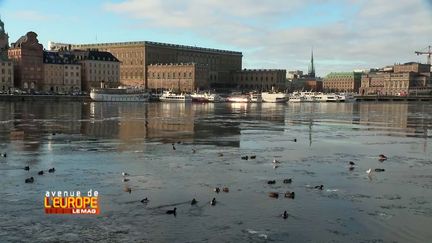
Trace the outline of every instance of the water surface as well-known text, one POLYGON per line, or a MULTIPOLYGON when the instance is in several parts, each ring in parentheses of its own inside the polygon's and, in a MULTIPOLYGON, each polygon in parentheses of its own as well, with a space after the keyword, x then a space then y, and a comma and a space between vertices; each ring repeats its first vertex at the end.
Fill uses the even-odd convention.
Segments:
POLYGON ((403 242, 430 242, 432 238, 432 164, 431 159, 432 119, 432 103, 264 104, 247 104, 79 103, 2 102, 0 106, 0 152, 7 152, 7 158, 0 158, 0 229, 0 241, 71 241, 206 242, 403 242), (86 191, 90 189, 100 192, 101 215, 46 215, 43 210, 43 195, 48 190, 86 191), (268 197, 268 192, 295 191, 295 200, 280 197, 276 199, 268 197), (230 187, 230 192, 216 194, 212 189, 217 186, 230 187), (56 167, 56 173, 38 176, 37 171, 56 167), (384 168, 385 172, 366 175, 367 168, 384 168), (166 215, 164 211, 177 207, 177 217, 166 215), (122 170, 130 174, 130 181, 123 183, 122 170), (382 163, 378 161, 378 154, 385 154, 390 158, 382 163), (25 184, 24 179, 31 176, 35 177, 35 184, 25 184), (257 155, 255 160, 241 160, 244 155, 257 155), (351 172, 348 168, 348 161, 355 161, 356 167, 351 172), (273 158, 282 162, 276 170, 272 164, 273 158), (188 204, 193 197, 199 201, 197 207, 188 204), (282 184, 284 178, 293 178, 293 184, 282 184), (287 220, 280 217, 285 209, 290 214, 287 220), (145 196, 150 200, 146 206, 139 202, 145 196), (215 196, 218 202, 214 207, 208 203, 215 196), (322 191, 310 188, 321 184, 325 185, 322 191), (11 135, 11 131, 23 131, 20 136, 11 135), (132 193, 123 192, 125 187, 131 187, 132 193), (30 165, 31 171, 22 170, 25 165, 30 165), (268 185, 267 180, 274 180, 276 185, 268 185))

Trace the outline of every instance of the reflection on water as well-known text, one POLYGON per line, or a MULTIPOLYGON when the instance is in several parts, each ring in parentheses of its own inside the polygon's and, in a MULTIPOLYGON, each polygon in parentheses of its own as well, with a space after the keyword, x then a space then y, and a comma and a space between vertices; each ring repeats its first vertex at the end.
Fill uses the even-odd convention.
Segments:
POLYGON ((0 202, 3 212, 0 216, 0 241, 59 241, 64 233, 72 241, 154 241, 158 242, 187 241, 223 241, 260 242, 264 241, 361 242, 428 242, 432 237, 429 226, 432 222, 432 167, 430 144, 432 124, 432 104, 424 103, 245 104, 97 103, 76 103, 0 102, 0 152, 8 151, 8 158, 0 158, 1 195, 0 202), (91 188, 99 190, 102 196, 102 215, 86 217, 44 215, 42 209, 42 196, 45 190, 87 190, 91 188), (269 191, 295 191, 296 199, 272 199, 267 196, 269 191), (121 171, 128 171, 132 176, 126 186, 132 188, 132 194, 124 193, 121 171), (163 212, 169 208, 176 204, 179 212, 177 218, 167 217, 163 212), (34 172, 56 166, 56 173, 41 177, 34 172), (216 194, 212 191, 214 186, 229 186, 231 192, 216 194), (385 172, 366 175, 367 168, 384 168, 385 172), (378 163, 377 154, 388 154, 389 160, 378 163), (34 184, 23 184, 24 178, 36 175, 34 184), (275 157, 283 163, 275 170, 271 162, 275 157), (291 216, 285 221, 278 216, 286 209, 291 216), (210 207, 208 201, 216 195, 218 202, 215 207, 210 207), (241 160, 243 155, 257 155, 255 160, 241 160), (199 202, 197 207, 191 207, 188 202, 195 197, 199 202), (348 170, 347 161, 355 161, 355 170, 348 170), (139 202, 144 197, 150 197, 147 207, 139 202), (293 178, 293 184, 282 184, 284 178, 293 178), (325 186, 321 192, 310 188, 321 184, 325 186), (267 185, 266 180, 276 179, 276 185, 267 185), (30 164, 30 173, 21 169, 30 164), (176 150, 170 144, 175 142, 176 150))

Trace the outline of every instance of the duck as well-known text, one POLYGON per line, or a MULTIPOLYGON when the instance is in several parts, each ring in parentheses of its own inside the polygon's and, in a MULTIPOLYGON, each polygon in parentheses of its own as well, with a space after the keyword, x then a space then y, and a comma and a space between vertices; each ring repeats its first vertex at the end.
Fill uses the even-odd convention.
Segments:
POLYGON ((125 176, 129 176, 129 174, 125 172, 122 172, 122 176, 125 177, 125 176))
POLYGON ((129 193, 130 194, 131 194, 131 190, 132 191, 130 187, 125 187, 124 191, 129 193))
POLYGON ((29 171, 30 169, 30 167, 29 166, 25 166, 24 169, 24 170, 29 171))
POLYGON ((176 148, 173 143, 172 148, 174 150, 176 150, 176 148))
POLYGON ((32 177, 25 179, 25 183, 33 183, 34 182, 34 178, 32 177))
POLYGON ((379 161, 384 161, 388 159, 387 156, 383 155, 385 154, 381 154, 377 157, 379 157, 379 161))
POLYGON ((249 158, 248 156, 242 156, 241 159, 246 160, 250 159, 249 158))
POLYGON ((149 202, 148 198, 147 197, 143 199, 140 201, 140 202, 145 204, 149 202))
POLYGON ((196 150, 192 148, 192 153, 196 153, 196 150))
POLYGON ((279 196, 279 193, 277 192, 270 192, 268 193, 269 197, 276 198, 280 197, 279 196))
POLYGON ((252 155, 251 157, 250 155, 250 159, 256 159, 256 155, 252 155))
POLYGON ((290 191, 287 192, 284 194, 285 198, 290 198, 294 199, 295 197, 295 193, 293 192, 288 192, 290 191))
POLYGON ((348 162, 350 166, 354 166, 356 164, 352 161, 350 161, 348 162))
POLYGON ((221 153, 218 153, 219 158, 220 157, 223 157, 223 153, 219 152, 221 153))
POLYGON ((55 168, 53 168, 55 167, 51 168, 47 171, 50 173, 54 173, 55 172, 55 168))
POLYGON ((293 142, 297 142, 297 139, 295 138, 294 137, 293 142))
POLYGON ((215 187, 214 190, 214 192, 219 193, 220 192, 220 188, 219 187, 215 187))
POLYGON ((290 179, 284 179, 283 182, 284 184, 288 184, 292 183, 292 178, 288 178, 290 179))
POLYGON ((131 180, 127 178, 123 178, 122 182, 123 180, 123 182, 127 182, 131 180))
POLYGON ((372 169, 370 168, 365 172, 369 175, 372 173, 372 169))
POLYGON ((191 202, 191 205, 193 205, 197 204, 197 201, 194 197, 191 202))
POLYGON ((275 184, 276 182, 276 180, 269 180, 268 179, 267 184, 275 184))
POLYGON ((181 144, 181 141, 178 141, 177 144, 181 144))
POLYGON ((274 158, 272 162, 275 164, 279 164, 281 162, 275 159, 274 158))
POLYGON ((43 175, 44 173, 42 170, 38 172, 38 175, 43 175))
POLYGON ((7 153, 2 153, 1 156, 5 158, 7 157, 7 153))
POLYGON ((288 218, 288 214, 287 211, 283 211, 285 212, 282 214, 283 219, 287 219, 288 218))
POLYGON ((322 190, 323 190, 323 185, 319 185, 315 186, 315 189, 322 190))
POLYGON ((383 172, 386 170, 381 168, 377 168, 373 170, 376 172, 383 172))
POLYGON ((227 187, 223 187, 222 191, 226 193, 230 192, 229 191, 229 188, 227 187))
POLYGON ((211 206, 215 206, 216 202, 216 200, 217 199, 213 198, 210 203, 211 206))
POLYGON ((273 165, 273 168, 276 169, 280 166, 277 165, 273 165))
POLYGON ((176 215, 176 207, 172 210, 168 210, 167 209, 166 214, 171 214, 176 215))

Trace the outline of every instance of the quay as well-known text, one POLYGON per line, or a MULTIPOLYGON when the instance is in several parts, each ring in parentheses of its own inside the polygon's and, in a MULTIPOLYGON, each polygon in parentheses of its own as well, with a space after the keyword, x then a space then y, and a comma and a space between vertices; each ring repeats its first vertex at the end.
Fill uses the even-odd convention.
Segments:
POLYGON ((22 101, 33 101, 54 102, 71 102, 69 101, 78 102, 90 102, 91 100, 92 99, 88 96, 84 96, 64 95, 20 95, 15 94, 13 95, 7 94, 4 94, 0 95, 0 101, 9 101, 13 102, 22 101))
POLYGON ((432 101, 432 96, 427 95, 419 96, 382 96, 370 95, 368 96, 356 96, 356 100, 360 102, 372 102, 385 101, 389 102, 394 101, 432 101))

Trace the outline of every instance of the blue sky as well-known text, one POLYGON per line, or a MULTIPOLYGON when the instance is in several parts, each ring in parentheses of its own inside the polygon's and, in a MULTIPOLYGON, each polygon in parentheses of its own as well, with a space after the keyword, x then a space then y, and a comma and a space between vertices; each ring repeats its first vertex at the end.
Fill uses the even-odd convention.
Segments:
POLYGON ((59 42, 76 43, 114 42, 147 40, 240 51, 244 54, 243 64, 244 68, 280 68, 290 70, 307 70, 311 49, 314 49, 317 73, 322 76, 333 71, 347 71, 389 65, 411 61, 426 61, 425 56, 416 56, 413 52, 432 44, 432 1, 422 0, 288 0, 238 0, 234 1, 224 0, 43 0, 36 1, 20 0, 0 0, 0 14, 10 38, 11 43, 29 31, 35 31, 41 43, 46 47, 49 40, 59 42))

